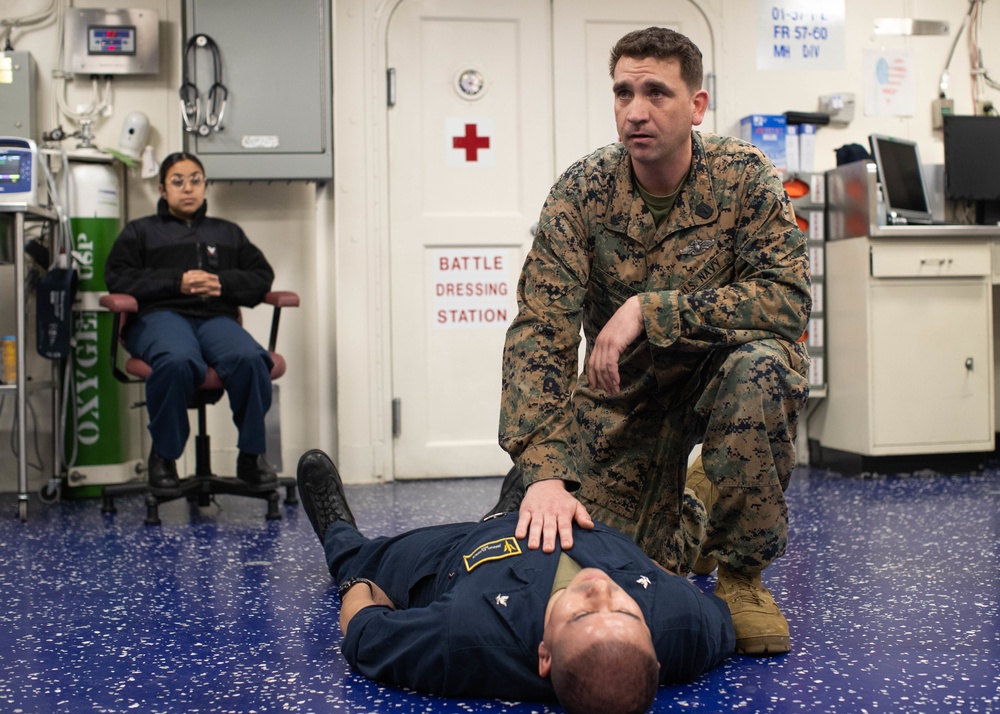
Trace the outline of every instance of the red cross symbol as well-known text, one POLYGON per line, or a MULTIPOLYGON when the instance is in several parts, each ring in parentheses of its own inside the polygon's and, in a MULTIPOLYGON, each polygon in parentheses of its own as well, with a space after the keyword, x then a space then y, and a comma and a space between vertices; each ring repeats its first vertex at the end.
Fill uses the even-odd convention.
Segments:
POLYGON ((465 125, 465 136, 457 136, 453 138, 453 149, 465 149, 465 161, 478 161, 478 151, 481 149, 488 149, 490 146, 490 138, 477 136, 477 125, 470 123, 465 125))

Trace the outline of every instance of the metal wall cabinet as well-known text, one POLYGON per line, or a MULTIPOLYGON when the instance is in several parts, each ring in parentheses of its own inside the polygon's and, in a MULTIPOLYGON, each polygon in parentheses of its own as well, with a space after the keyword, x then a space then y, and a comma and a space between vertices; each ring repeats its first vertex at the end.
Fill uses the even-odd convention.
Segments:
POLYGON ((859 161, 828 172, 828 239, 826 246, 828 369, 829 393, 809 418, 809 436, 825 449, 871 457, 992 451, 994 447, 994 389, 991 246, 1000 238, 1000 228, 982 226, 934 225, 882 226, 877 219, 874 164, 859 161))
POLYGON ((202 159, 212 180, 326 180, 332 178, 332 105, 330 0, 240 0, 185 0, 183 63, 186 79, 195 85, 204 120, 209 91, 215 82, 215 63, 210 49, 194 46, 185 50, 190 38, 197 34, 207 34, 218 48, 223 83, 228 93, 220 131, 185 132, 185 145, 202 159))
POLYGON ((826 396, 827 385, 826 378, 825 279, 825 174, 817 172, 799 172, 785 182, 800 227, 807 234, 811 274, 813 304, 806 335, 806 343, 811 362, 809 375, 810 397, 817 398, 826 396))
POLYGON ((37 128, 36 94, 38 85, 37 80, 37 64, 29 52, 0 51, 0 136, 18 137, 33 140, 38 137, 37 128))

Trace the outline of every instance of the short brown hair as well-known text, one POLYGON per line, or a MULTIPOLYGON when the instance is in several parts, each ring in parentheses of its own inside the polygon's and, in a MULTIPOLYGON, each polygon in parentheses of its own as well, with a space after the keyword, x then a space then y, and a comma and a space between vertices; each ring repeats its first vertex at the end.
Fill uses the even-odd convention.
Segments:
POLYGON ((557 698, 568 714, 642 714, 647 712, 655 698, 658 687, 658 663, 653 648, 644 648, 628 642, 609 640, 593 644, 562 662, 554 655, 550 676, 557 698))
POLYGON ((611 51, 609 71, 613 79, 616 66, 620 58, 625 57, 636 59, 654 58, 660 60, 676 59, 680 62, 681 76, 688 88, 693 92, 701 89, 703 77, 702 53, 696 45, 685 35, 667 28, 651 27, 628 33, 619 40, 611 51))

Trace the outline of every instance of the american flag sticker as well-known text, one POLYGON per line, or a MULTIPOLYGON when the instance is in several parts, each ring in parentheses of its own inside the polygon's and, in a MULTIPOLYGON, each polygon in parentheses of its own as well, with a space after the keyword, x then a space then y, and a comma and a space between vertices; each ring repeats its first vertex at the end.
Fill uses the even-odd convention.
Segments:
POLYGON ((865 52, 864 70, 866 93, 865 112, 867 116, 914 116, 914 75, 913 54, 911 50, 888 51, 884 50, 869 50, 865 52))

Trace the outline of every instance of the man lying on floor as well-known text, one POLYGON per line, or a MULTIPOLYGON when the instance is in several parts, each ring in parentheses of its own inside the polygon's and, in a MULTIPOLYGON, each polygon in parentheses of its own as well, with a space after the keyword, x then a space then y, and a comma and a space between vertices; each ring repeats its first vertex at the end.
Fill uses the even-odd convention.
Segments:
POLYGON ((646 712, 660 684, 690 681, 721 662, 734 649, 734 633, 728 607, 722 600, 702 592, 684 578, 663 571, 628 538, 599 522, 590 531, 575 527, 571 552, 531 550, 514 537, 518 510, 503 515, 504 498, 484 521, 425 527, 395 536, 369 539, 358 531, 335 466, 322 451, 304 453, 298 464, 298 486, 304 508, 324 548, 330 572, 339 585, 344 656, 355 669, 374 680, 435 695, 539 701, 557 699, 568 712, 646 712))

